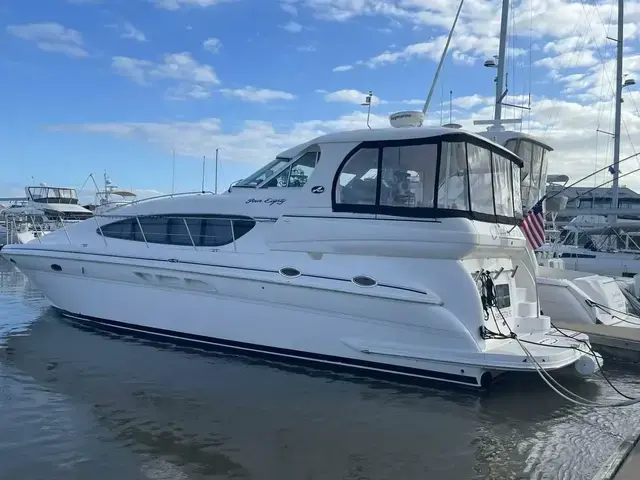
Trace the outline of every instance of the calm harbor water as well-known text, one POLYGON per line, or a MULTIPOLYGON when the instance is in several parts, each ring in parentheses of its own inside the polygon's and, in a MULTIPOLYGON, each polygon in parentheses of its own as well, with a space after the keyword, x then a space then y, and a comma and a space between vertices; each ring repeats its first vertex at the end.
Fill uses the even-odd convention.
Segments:
MULTIPOLYGON (((509 378, 486 394, 452 388, 411 387, 230 356, 182 350, 132 338, 83 329, 66 322, 53 311, 39 292, 10 264, 0 258, 0 477, 14 480, 59 479, 263 479, 267 480, 366 479, 589 479, 622 439, 640 429, 640 408, 586 409, 567 404, 535 376, 509 378)), ((606 370, 616 385, 634 396, 640 395, 640 369, 609 363, 606 370)), ((562 382, 589 399, 617 398, 601 378, 562 382)))

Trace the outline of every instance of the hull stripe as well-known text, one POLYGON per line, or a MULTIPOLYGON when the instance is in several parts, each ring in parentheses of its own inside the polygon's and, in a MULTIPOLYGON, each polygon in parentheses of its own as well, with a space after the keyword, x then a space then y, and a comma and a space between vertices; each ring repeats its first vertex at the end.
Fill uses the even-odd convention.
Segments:
POLYGON ((254 355, 271 358, 277 357, 284 358, 297 363, 301 362, 308 363, 329 365, 343 369, 362 370, 385 375, 398 375, 411 378, 443 381, 479 387, 479 382, 473 377, 469 376, 382 363, 295 350, 261 345, 186 333, 152 327, 126 323, 73 313, 57 308, 62 315, 82 324, 97 325, 108 329, 166 341, 173 343, 195 345, 200 347, 241 351, 248 355, 254 355))

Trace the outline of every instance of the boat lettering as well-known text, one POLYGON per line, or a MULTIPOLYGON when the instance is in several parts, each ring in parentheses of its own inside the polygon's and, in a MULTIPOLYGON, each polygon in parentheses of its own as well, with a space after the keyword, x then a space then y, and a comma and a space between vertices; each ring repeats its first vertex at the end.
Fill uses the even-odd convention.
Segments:
POLYGON ((250 204, 261 203, 266 204, 271 206, 274 205, 281 205, 285 203, 287 199, 281 198, 275 198, 259 199, 251 198, 246 201, 246 204, 250 204))

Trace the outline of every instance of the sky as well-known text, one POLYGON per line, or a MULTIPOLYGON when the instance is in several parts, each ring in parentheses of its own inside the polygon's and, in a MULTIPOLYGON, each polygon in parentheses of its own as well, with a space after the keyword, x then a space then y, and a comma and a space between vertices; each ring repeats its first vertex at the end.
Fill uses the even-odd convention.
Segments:
MULTIPOLYGON (((367 109, 361 105, 368 90, 375 92, 369 125, 374 128, 389 127, 388 116, 395 111, 422 109, 459 2, 453 0, 0 0, 1 36, 0 74, 2 79, 0 141, 1 151, 0 196, 21 196, 25 185, 36 183, 79 188, 84 199, 94 196, 95 188, 88 177, 91 172, 99 183, 105 170, 116 184, 145 196, 201 189, 204 160, 206 190, 215 190, 215 153, 218 148, 218 191, 258 169, 281 151, 330 131, 366 128, 367 109)), ((504 118, 523 118, 514 127, 537 137, 554 147, 549 173, 567 173, 574 181, 612 162, 616 43, 605 37, 616 37, 616 0, 512 0, 509 18, 507 103, 529 108, 504 108, 504 118)), ((426 125, 436 126, 451 120, 474 132, 487 128, 473 125, 473 120, 493 118, 496 70, 484 67, 484 60, 497 55, 501 0, 466 0, 427 114, 426 125)), ((640 82, 640 1, 625 1, 623 73, 640 82)), ((640 150, 640 96, 635 85, 623 90, 622 157, 640 150)), ((640 173, 621 178, 621 183, 640 190, 640 173)), ((621 174, 640 168, 640 156, 620 165, 621 174)), ((611 176, 605 172, 585 182, 588 186, 607 181, 611 176)))

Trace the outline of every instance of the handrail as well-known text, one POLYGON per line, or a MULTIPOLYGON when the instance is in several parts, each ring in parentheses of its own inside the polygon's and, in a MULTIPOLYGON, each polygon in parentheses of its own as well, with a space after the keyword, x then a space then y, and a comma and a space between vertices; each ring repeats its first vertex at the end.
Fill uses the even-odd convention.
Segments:
POLYGON ((139 199, 134 201, 127 204, 127 206, 132 205, 136 205, 147 201, 160 199, 163 198, 171 198, 179 196, 196 195, 201 195, 206 194, 215 195, 214 191, 206 190, 204 191, 199 191, 185 192, 166 194, 150 197, 139 199))

